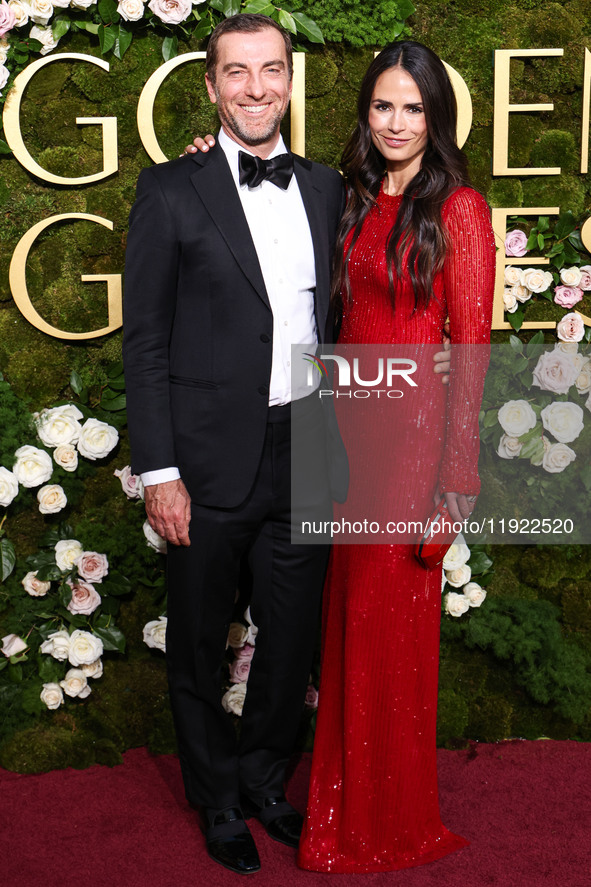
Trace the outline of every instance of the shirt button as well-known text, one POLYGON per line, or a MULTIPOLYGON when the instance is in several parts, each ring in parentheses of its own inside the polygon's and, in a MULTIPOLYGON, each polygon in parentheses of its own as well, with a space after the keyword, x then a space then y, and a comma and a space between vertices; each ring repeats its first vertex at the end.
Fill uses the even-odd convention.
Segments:
POLYGON ((279 242, 277 238, 275 238, 273 242, 276 244, 278 244, 278 242, 279 242))
POLYGON ((284 322, 285 327, 286 326, 288 326, 288 322, 286 319, 284 322))
POLYGON ((265 333, 262 333, 260 336, 260 340, 265 343, 267 343, 271 341, 270 336, 265 333))
POLYGON ((259 386, 258 391, 261 395, 268 395, 269 391, 269 390, 267 386, 259 386))

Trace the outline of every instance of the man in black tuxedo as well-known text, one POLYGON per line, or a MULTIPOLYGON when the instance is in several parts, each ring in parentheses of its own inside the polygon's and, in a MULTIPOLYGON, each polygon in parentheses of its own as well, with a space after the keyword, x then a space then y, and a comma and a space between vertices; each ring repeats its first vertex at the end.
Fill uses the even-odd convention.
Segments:
POLYGON ((124 351, 133 470, 144 479, 146 509, 153 528, 168 541, 168 609, 167 660, 171 700, 187 799, 204 810, 208 851, 217 861, 239 873, 255 872, 261 865, 243 814, 254 813, 274 839, 296 847, 303 820, 284 798, 285 770, 301 715, 314 645, 328 547, 290 543, 290 416, 292 400, 307 417, 306 441, 313 469, 301 492, 325 514, 330 514, 326 428, 319 399, 291 387, 291 343, 331 342, 333 323, 329 300, 331 255, 344 198, 340 174, 287 152, 278 130, 291 96, 292 63, 290 37, 266 16, 242 14, 224 21, 213 33, 208 47, 206 83, 222 124, 217 146, 210 150, 142 171, 130 222, 126 264, 124 351), (241 561, 247 555, 253 576, 251 614, 259 629, 237 743, 233 723, 221 706, 221 669, 241 561))

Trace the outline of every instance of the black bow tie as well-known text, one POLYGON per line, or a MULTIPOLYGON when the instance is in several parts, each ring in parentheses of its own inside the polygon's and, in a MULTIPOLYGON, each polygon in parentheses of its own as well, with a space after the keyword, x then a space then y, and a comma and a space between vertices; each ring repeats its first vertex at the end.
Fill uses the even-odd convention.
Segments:
POLYGON ((239 179, 240 185, 246 184, 250 188, 254 188, 261 184, 263 180, 268 180, 283 190, 287 190, 293 174, 293 158, 291 154, 285 153, 267 160, 239 151, 239 169, 240 175, 239 179))

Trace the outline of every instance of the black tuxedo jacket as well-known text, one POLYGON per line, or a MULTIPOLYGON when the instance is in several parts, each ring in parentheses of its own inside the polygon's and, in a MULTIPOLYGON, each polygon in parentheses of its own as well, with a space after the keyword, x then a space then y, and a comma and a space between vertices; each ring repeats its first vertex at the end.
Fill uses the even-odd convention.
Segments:
MULTIPOLYGON (((126 378, 128 421, 132 454, 132 470, 136 473, 177 465, 193 501, 207 506, 234 507, 244 500, 252 486, 262 450, 266 428, 272 353, 273 318, 257 256, 241 203, 223 150, 217 146, 206 154, 198 153, 143 170, 138 181, 137 198, 131 212, 126 261, 124 313, 124 359, 126 378)), ((316 280, 315 313, 321 343, 333 341, 333 318, 330 306, 330 270, 336 230, 343 208, 343 182, 337 172, 294 155, 295 173, 309 222, 315 251, 316 280)), ((335 498, 343 498, 336 482, 335 498)))

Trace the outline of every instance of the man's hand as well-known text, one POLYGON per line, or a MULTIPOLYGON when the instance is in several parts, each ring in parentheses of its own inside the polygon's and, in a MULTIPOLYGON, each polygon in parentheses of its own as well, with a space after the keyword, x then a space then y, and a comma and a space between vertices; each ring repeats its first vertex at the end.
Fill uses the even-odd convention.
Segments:
POLYGON ((205 139, 196 136, 192 144, 185 147, 183 154, 196 153, 198 150, 204 153, 208 152, 209 148, 215 146, 215 138, 211 135, 206 135, 205 139))
POLYGON ((444 350, 436 353, 433 358, 435 363, 434 372, 440 374, 444 374, 441 380, 443 384, 448 384, 449 380, 450 360, 450 356, 449 352, 451 347, 451 343, 450 324, 446 322, 443 329, 442 342, 444 350))
POLYGON ((149 522, 153 529, 170 544, 190 546, 189 527, 191 516, 191 500, 182 479, 177 479, 169 482, 145 486, 145 506, 149 522))

